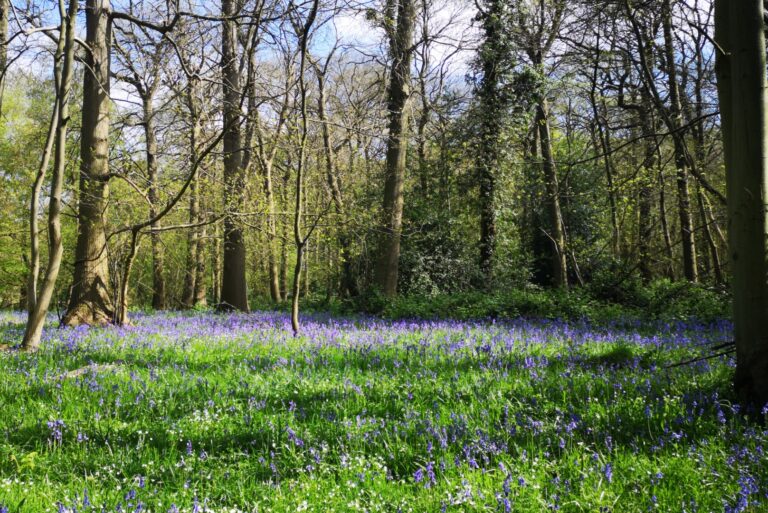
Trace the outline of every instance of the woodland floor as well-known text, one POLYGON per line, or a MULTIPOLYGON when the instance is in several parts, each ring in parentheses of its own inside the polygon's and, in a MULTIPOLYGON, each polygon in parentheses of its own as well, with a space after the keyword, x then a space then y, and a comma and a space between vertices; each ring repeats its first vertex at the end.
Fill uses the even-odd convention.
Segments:
MULTIPOLYGON (((307 317, 302 337, 294 338, 285 314, 266 312, 225 316, 208 313, 136 314, 132 328, 46 329, 42 351, 32 356, 10 351, 0 355, 0 512, 177 512, 326 511, 410 512, 465 511, 663 512, 768 511, 768 433, 761 424, 749 420, 730 402, 732 363, 727 357, 671 367, 731 338, 731 324, 614 322, 598 326, 582 322, 514 320, 509 322, 383 321, 367 318, 307 317)), ((20 313, 0 312, 0 343, 18 344, 24 319, 20 313)))

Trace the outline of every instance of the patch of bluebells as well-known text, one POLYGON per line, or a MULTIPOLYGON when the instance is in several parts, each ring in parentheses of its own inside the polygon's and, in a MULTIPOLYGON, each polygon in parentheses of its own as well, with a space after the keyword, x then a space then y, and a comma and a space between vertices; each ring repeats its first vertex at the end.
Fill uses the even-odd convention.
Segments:
MULTIPOLYGON (((533 503, 554 511, 577 501, 599 512, 616 500, 631 512, 630 498, 644 497, 636 510, 721 510, 739 512, 767 506, 768 464, 764 449, 768 436, 734 405, 726 385, 732 362, 725 358, 668 370, 663 366, 696 352, 703 343, 719 344, 732 338, 730 323, 661 323, 594 325, 585 321, 515 320, 505 322, 385 321, 371 318, 339 319, 323 316, 306 317, 301 338, 292 337, 289 318, 281 313, 249 314, 136 314, 130 327, 46 329, 40 358, 51 357, 45 365, 22 357, 0 361, 0 371, 38 392, 34 401, 49 429, 36 448, 43 458, 60 463, 71 453, 97 458, 106 469, 117 450, 145 475, 128 477, 116 501, 101 503, 108 487, 95 480, 78 493, 63 489, 66 479, 52 484, 60 494, 59 511, 158 511, 203 513, 213 501, 202 497, 216 487, 216 480, 257 482, 266 505, 281 506, 269 500, 276 488, 292 491, 280 500, 300 499, 306 482, 325 481, 323 501, 337 483, 350 483, 349 489, 391 487, 421 510, 458 510, 538 511, 533 503), (54 378, 90 361, 118 361, 114 370, 89 372, 68 381, 54 378), (706 477, 708 487, 676 488, 678 467, 687 465, 687 472, 706 477), (653 469, 635 465, 634 461, 653 460, 653 469), (618 494, 627 486, 637 487, 637 494, 618 494), (588 503, 595 496, 605 497, 605 503, 588 503)), ((73 456, 71 480, 76 483, 85 465, 73 456)), ((211 508, 245 505, 220 499, 211 508)), ((22 444, 11 437, 12 453, 23 454, 22 444)), ((11 431, 9 420, 0 418, 0 433, 11 431)), ((0 513, 7 502, 0 486, 0 513)), ((298 503, 274 510, 298 510, 298 503)))

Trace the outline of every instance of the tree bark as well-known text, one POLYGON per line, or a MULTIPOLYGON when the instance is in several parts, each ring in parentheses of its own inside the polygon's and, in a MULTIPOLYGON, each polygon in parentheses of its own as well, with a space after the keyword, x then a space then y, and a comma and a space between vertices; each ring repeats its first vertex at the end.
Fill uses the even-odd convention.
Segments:
MULTIPOLYGON (((690 196, 688 180, 688 157, 682 136, 673 137, 675 158, 677 195, 678 195, 678 212, 680 225, 684 275, 687 280, 693 282, 698 281, 698 272, 696 248, 690 202, 690 196)), ((671 130, 678 132, 683 126, 683 117, 675 58, 674 43, 672 33, 672 11, 671 0, 664 0, 662 11, 662 18, 664 37, 665 57, 668 81, 670 108, 669 117, 671 121, 671 130)))
POLYGON ((45 146, 32 189, 32 193, 30 201, 29 226, 30 238, 30 255, 28 280, 26 292, 26 306, 28 312, 32 312, 36 305, 40 267, 40 234, 39 224, 40 196, 46 173, 50 163, 50 159, 56 139, 58 127, 60 123, 59 110, 61 101, 58 97, 61 93, 59 82, 61 81, 61 71, 57 68, 61 65, 57 62, 62 58, 63 52, 64 39, 60 38, 55 59, 57 90, 45 146))
POLYGON ((8 47, 7 42, 9 34, 8 33, 8 23, 10 7, 10 0, 0 0, 0 115, 2 115, 3 109, 3 99, 5 91, 5 87, 8 64, 8 47))
POLYGON ((110 290, 108 253, 104 217, 108 204, 110 105, 110 63, 111 41, 110 0, 86 0, 86 43, 89 49, 85 57, 81 138, 81 163, 79 187, 78 229, 72 288, 68 307, 62 322, 66 325, 90 324, 96 325, 109 323, 113 317, 113 306, 110 290))
POLYGON ((249 311, 246 276, 246 252, 242 228, 235 215, 241 208, 244 183, 244 171, 242 167, 241 129, 240 124, 241 111, 240 102, 241 98, 239 70, 237 24, 232 18, 238 12, 236 0, 222 0, 222 16, 226 18, 222 23, 222 52, 221 63, 223 87, 223 118, 226 132, 223 141, 224 163, 224 203, 225 207, 221 296, 219 307, 224 310, 249 311))
MULTIPOLYGON (((58 46, 57 59, 62 58, 60 71, 55 72, 57 88, 55 114, 56 112, 55 135, 56 145, 50 191, 48 219, 49 250, 48 263, 40 293, 29 313, 21 349, 32 352, 38 349, 46 316, 52 299, 62 260, 63 252, 61 225, 62 193, 66 162, 66 142, 69 120, 69 99, 71 88, 75 55, 75 40, 78 0, 70 0, 67 13, 63 12, 63 4, 60 4, 61 30, 58 46)), ((59 67, 58 61, 54 66, 59 67)))
POLYGON ((766 126, 766 55, 762 0, 746 0, 740 1, 716 0, 716 40, 725 53, 717 51, 717 81, 723 132, 728 198, 729 254, 732 268, 733 311, 736 351, 736 368, 734 383, 737 394, 743 402, 757 408, 756 415, 768 401, 768 251, 766 247, 768 224, 766 201, 768 194, 768 130, 766 126))
POLYGON ((397 294, 398 273, 403 215, 403 188, 405 177, 408 140, 408 113, 406 107, 410 94, 412 45, 416 14, 414 0, 399 0, 397 8, 397 25, 393 36, 390 41, 392 60, 388 98, 389 126, 386 156, 382 232, 376 272, 376 283, 385 296, 392 297, 397 294))
POLYGON ((312 232, 311 228, 306 235, 302 233, 302 210, 305 196, 304 185, 304 178, 309 130, 308 124, 307 87, 305 73, 308 50, 308 42, 311 28, 316 18, 320 0, 314 0, 311 6, 305 22, 298 33, 300 43, 299 47, 300 56, 298 84, 299 88, 300 116, 300 131, 299 152, 296 170, 294 215, 293 230, 296 253, 296 260, 294 269, 292 293, 291 321, 294 336, 298 335, 300 330, 299 307, 302 264, 309 237, 312 232))
POLYGON ((560 205, 558 177, 551 142, 548 108, 546 99, 542 99, 537 107, 536 123, 538 127, 544 177, 547 194, 547 207, 549 214, 549 231, 547 235, 550 240, 552 249, 551 258, 551 279, 553 287, 568 288, 567 267, 567 258, 565 247, 564 227, 560 205))
POLYGON ((500 81, 502 69, 506 66, 504 52, 499 48, 504 28, 504 1, 494 0, 488 3, 482 18, 483 41, 479 53, 482 76, 477 92, 479 104, 478 114, 480 117, 478 154, 475 158, 475 171, 478 183, 480 232, 479 249, 479 267, 483 288, 489 290, 493 288, 494 257, 496 250, 496 177, 500 160, 500 140, 502 135, 505 103, 502 98, 504 94, 500 81))
MULTIPOLYGON (((148 196, 150 207, 150 218, 156 217, 157 212, 157 206, 159 202, 158 187, 158 169, 157 158, 158 146, 155 129, 155 116, 153 104, 154 91, 152 87, 147 90, 143 100, 143 109, 144 115, 143 124, 145 133, 146 157, 148 185, 148 196)), ((160 227, 158 222, 151 224, 152 231, 150 237, 152 260, 153 289, 152 306, 154 310, 162 310, 166 308, 166 285, 164 275, 164 257, 160 232, 153 229, 160 227)))
POLYGON ((329 122, 326 110, 325 79, 325 70, 316 68, 318 80, 318 113, 321 123, 325 162, 326 180, 331 193, 331 197, 338 220, 336 228, 341 266, 340 292, 342 297, 348 297, 357 295, 357 289, 352 268, 350 241, 346 226, 346 211, 336 166, 329 122))

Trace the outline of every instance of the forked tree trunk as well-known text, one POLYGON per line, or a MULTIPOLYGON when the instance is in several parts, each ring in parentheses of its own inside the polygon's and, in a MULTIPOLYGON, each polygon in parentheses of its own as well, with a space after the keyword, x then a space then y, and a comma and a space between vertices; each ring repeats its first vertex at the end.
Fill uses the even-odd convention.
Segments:
POLYGON ((62 322, 66 325, 90 324, 96 325, 109 323, 113 317, 113 308, 109 277, 108 253, 104 217, 108 204, 109 194, 108 181, 109 177, 110 81, 110 57, 111 41, 110 0, 86 0, 86 42, 89 48, 85 56, 81 136, 81 163, 79 189, 78 228, 72 288, 68 306, 62 322))
POLYGON ((35 351, 39 346, 46 315, 52 299, 63 255, 63 249, 61 227, 62 193, 66 162, 66 143, 69 120, 69 99, 72 81, 75 53, 75 40, 78 0, 70 0, 67 13, 60 11, 61 19, 61 29, 56 58, 63 60, 59 65, 58 61, 54 66, 61 66, 60 71, 55 71, 57 87, 55 112, 57 116, 55 127, 55 138, 56 144, 50 192, 48 220, 49 250, 48 263, 40 293, 29 313, 21 348, 26 351, 35 351))
POLYGON ((376 282, 382 293, 387 296, 395 296, 397 292, 398 273, 403 215, 403 187, 405 178, 406 156, 408 141, 408 113, 406 107, 410 93, 412 45, 416 14, 414 0, 400 0, 397 4, 397 19, 395 32, 390 42, 392 61, 391 74, 388 95, 389 129, 388 133, 385 172, 382 232, 376 271, 376 282))
POLYGON ((766 202, 768 195, 768 172, 766 159, 768 148, 768 131, 766 127, 766 55, 762 0, 715 0, 716 40, 725 53, 717 52, 717 79, 727 176, 730 257, 732 269, 733 311, 736 351, 736 369, 734 384, 737 394, 743 402, 756 408, 756 415, 768 401, 768 252, 766 248, 768 225, 766 202))
POLYGON ((300 329, 299 308, 302 264, 304 255, 311 232, 311 228, 306 234, 303 233, 302 220, 305 194, 304 187, 304 176, 306 164, 307 144, 309 134, 307 101, 308 97, 305 72, 308 55, 308 42, 311 28, 316 18, 320 0, 313 0, 307 17, 298 34, 300 43, 299 48, 300 58, 298 83, 299 87, 300 117, 300 131, 299 152, 296 169, 295 196, 293 230, 296 253, 296 260, 294 269, 292 293, 291 321, 294 336, 298 336, 300 329))

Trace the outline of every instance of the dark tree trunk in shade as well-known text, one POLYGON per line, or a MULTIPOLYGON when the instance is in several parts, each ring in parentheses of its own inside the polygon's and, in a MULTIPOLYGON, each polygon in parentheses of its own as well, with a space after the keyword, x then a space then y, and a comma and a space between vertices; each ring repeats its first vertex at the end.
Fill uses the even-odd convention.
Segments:
POLYGON ((766 55, 762 0, 743 0, 738 2, 717 0, 715 4, 716 40, 725 53, 717 52, 717 82, 722 122, 728 196, 729 252, 732 273, 733 311, 736 351, 735 390, 742 401, 756 408, 755 414, 762 418, 760 411, 768 402, 768 251, 766 247, 768 220, 765 199, 768 195, 768 172, 766 160, 768 149, 768 131, 766 127, 766 55))

